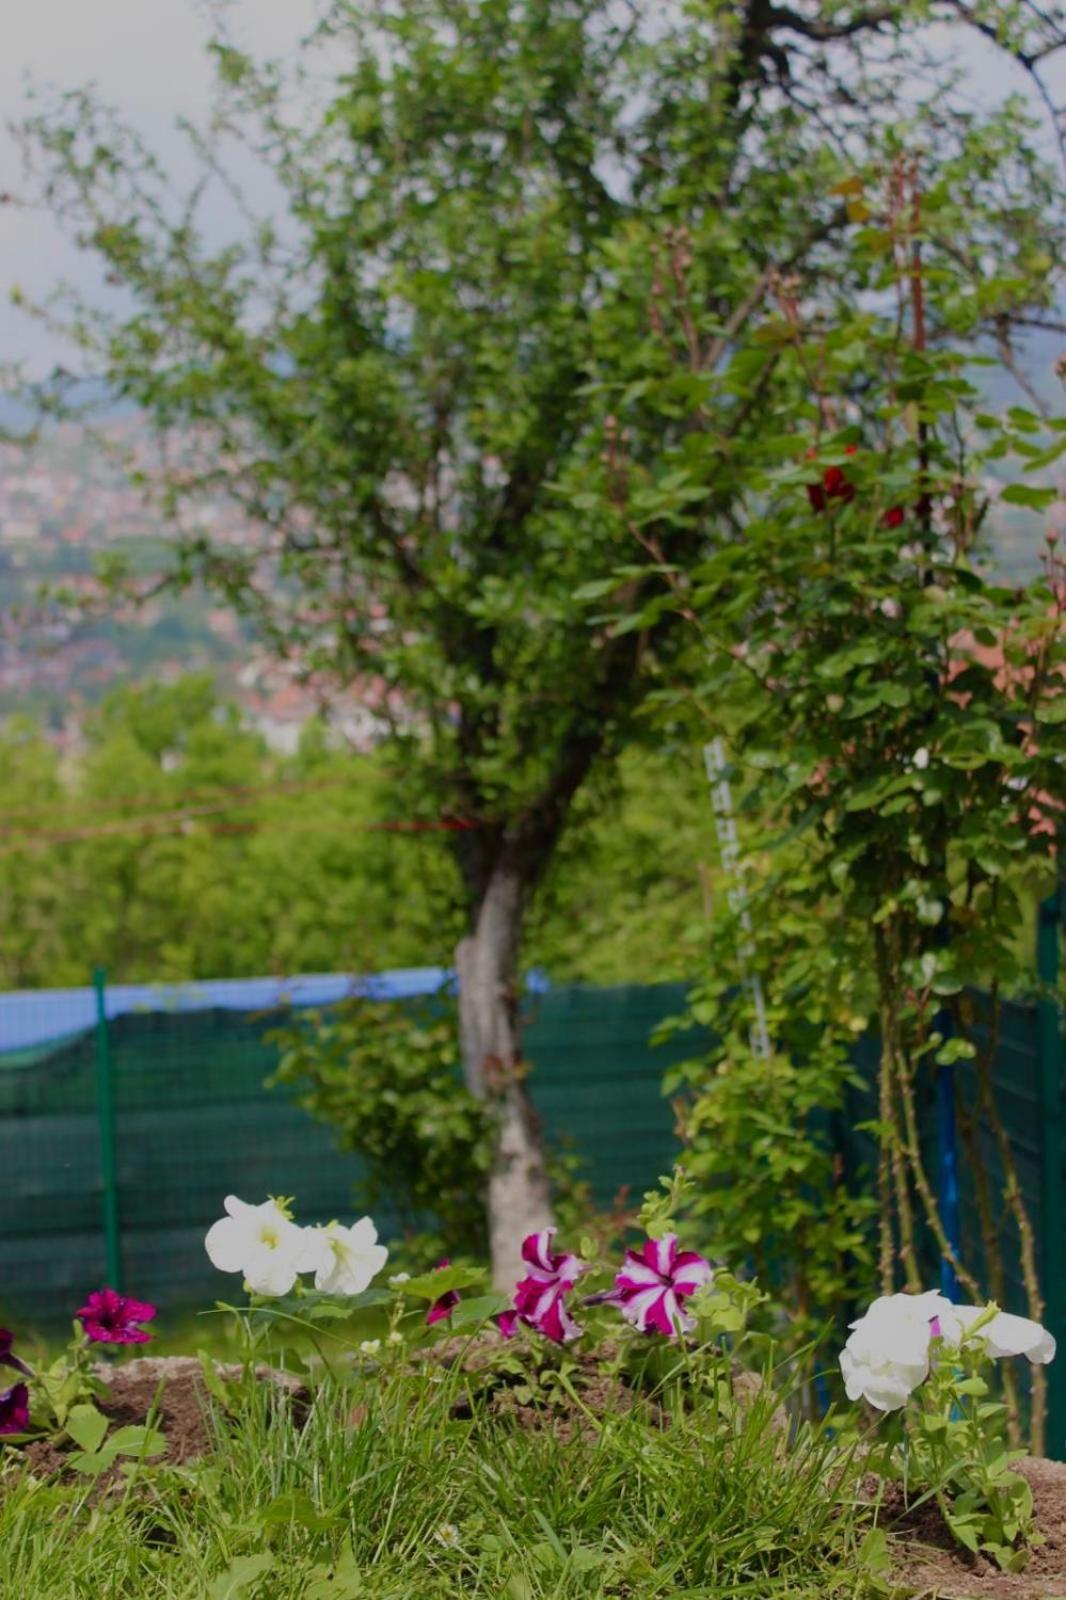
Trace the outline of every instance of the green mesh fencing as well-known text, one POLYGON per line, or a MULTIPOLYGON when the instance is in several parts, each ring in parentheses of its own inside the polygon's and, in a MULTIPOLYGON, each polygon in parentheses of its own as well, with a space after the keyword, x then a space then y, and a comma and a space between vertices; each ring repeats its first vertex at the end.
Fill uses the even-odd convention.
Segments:
MULTIPOLYGON (((118 1017, 107 1024, 114 1112, 115 1171, 123 1276, 130 1290, 167 1308, 210 1303, 225 1286, 204 1255, 203 1236, 230 1191, 252 1200, 273 1193, 297 1196, 301 1218, 311 1223, 349 1214, 362 1169, 358 1157, 338 1149, 330 1130, 307 1117, 285 1090, 265 1088, 278 1056, 267 1036, 285 1020, 286 1011, 252 1014, 216 1009, 194 1012, 153 1012, 118 1017)), ((85 1291, 109 1277, 98 1105, 98 1037, 93 1030, 47 1045, 0 1055, 0 1307, 7 1316, 41 1323, 68 1317, 85 1291)), ((554 990, 532 1001, 525 1046, 535 1069, 535 1097, 550 1140, 574 1144, 599 1200, 607 1203, 623 1186, 648 1187, 677 1154, 670 1109, 659 1093, 664 1067, 693 1053, 693 1041, 680 1038, 653 1052, 647 1041, 656 1024, 684 1007, 684 985, 648 988, 554 990)), ((396 1235, 396 1218, 380 1211, 376 1219, 384 1238, 396 1235)))

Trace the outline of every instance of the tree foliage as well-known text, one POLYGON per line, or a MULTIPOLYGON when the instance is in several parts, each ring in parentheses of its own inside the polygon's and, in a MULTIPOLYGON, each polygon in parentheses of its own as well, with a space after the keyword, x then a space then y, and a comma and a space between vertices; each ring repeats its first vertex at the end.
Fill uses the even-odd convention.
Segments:
POLYGON ((491 1125, 486 1107, 462 1085, 455 1008, 442 1001, 420 1008, 361 998, 319 1014, 304 1014, 276 1038, 282 1050, 275 1081, 297 1086, 300 1105, 335 1129, 343 1147, 357 1151, 368 1169, 359 1203, 378 1216, 383 1204, 394 1210, 405 1235, 441 1232, 440 1248, 474 1256, 484 1255, 486 1243, 484 1191, 492 1157, 491 1125))
MULTIPOLYGON (((294 757, 273 755, 205 678, 117 691, 88 722, 85 751, 62 759, 34 726, 12 722, 0 735, 0 986, 8 989, 84 985, 95 965, 105 967, 114 981, 153 982, 321 971, 368 973, 413 966, 450 966, 462 916, 462 891, 444 832, 409 830, 387 752, 358 756, 332 745, 321 725, 310 723, 294 757)), ((682 746, 663 755, 635 750, 623 761, 601 803, 575 815, 553 870, 534 904, 527 959, 555 981, 622 982, 684 978, 693 968, 707 881, 713 879, 713 837, 698 752, 682 746)))

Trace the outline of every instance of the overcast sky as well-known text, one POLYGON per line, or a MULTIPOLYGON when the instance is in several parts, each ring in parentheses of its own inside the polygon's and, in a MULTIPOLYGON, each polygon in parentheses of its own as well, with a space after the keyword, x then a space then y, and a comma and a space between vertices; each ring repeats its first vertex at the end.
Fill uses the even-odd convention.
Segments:
MULTIPOLYGON (((69 88, 91 82, 133 122, 167 161, 174 162, 181 143, 173 125, 179 115, 202 118, 209 100, 210 68, 204 49, 208 26, 194 0, 7 0, 0 57, 0 111, 4 122, 20 114, 27 80, 69 88)), ((59 347, 8 303, 10 288, 17 283, 35 295, 62 274, 86 285, 94 281, 94 270, 67 246, 46 216, 3 205, 0 209, 0 364, 24 359, 41 369, 60 357, 59 347)), ((232 0, 231 26, 239 42, 258 54, 289 54, 315 18, 318 0, 232 0)), ((1025 83, 1025 78, 981 46, 970 46, 974 91, 986 103, 1025 83)), ((19 155, 6 128, 0 129, 0 192, 19 190, 19 155)), ((951 44, 957 52, 961 36, 955 35, 951 44)))

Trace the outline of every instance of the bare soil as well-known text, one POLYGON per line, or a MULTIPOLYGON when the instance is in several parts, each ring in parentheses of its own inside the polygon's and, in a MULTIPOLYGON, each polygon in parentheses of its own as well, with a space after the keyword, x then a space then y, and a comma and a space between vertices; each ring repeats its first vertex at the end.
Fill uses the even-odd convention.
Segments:
MULTIPOLYGON (((166 1438, 166 1452, 152 1460, 180 1465, 209 1453, 212 1443, 211 1405, 198 1360, 184 1357, 137 1358, 113 1369, 99 1369, 110 1393, 96 1404, 116 1427, 142 1424, 156 1407, 157 1426, 166 1438)), ((32 1470, 41 1476, 67 1472, 67 1457, 76 1448, 71 1442, 61 1446, 45 1439, 27 1444, 24 1455, 32 1470)), ((290 1375, 263 1368, 256 1371, 261 1380, 273 1382, 288 1393, 294 1403, 306 1402, 306 1390, 290 1375)), ((121 1476, 117 1467, 96 1480, 98 1488, 105 1489, 121 1476)), ((220 1367, 221 1377, 237 1377, 239 1367, 220 1367)))
POLYGON ((983 1558, 970 1556, 956 1545, 934 1502, 928 1502, 912 1512, 904 1509, 901 1492, 894 1485, 887 1488, 882 1505, 884 1524, 889 1531, 893 1558, 893 1575, 903 1594, 919 1600, 1066 1600, 1066 1463, 1043 1460, 1020 1461, 1016 1470, 1028 1480, 1033 1490, 1036 1522, 1045 1542, 1035 1549, 1023 1574, 1006 1574, 983 1558))
MULTIPOLYGON (((524 1432, 551 1432, 562 1444, 575 1437, 594 1438, 603 1419, 637 1410, 650 1427, 668 1427, 671 1418, 660 1402, 654 1388, 616 1362, 619 1351, 610 1341, 588 1350, 566 1350, 565 1359, 566 1384, 557 1381, 555 1360, 539 1360, 539 1346, 519 1341, 504 1343, 497 1334, 487 1332, 476 1339, 453 1337, 425 1350, 423 1359, 460 1369, 466 1380, 466 1394, 454 1403, 452 1416, 471 1420, 478 1414, 507 1419, 524 1432)), ((733 1398, 738 1407, 750 1406, 764 1393, 760 1378, 737 1367, 731 1375, 733 1398)), ((787 1429, 786 1414, 779 1407, 768 1421, 776 1429, 787 1429)))

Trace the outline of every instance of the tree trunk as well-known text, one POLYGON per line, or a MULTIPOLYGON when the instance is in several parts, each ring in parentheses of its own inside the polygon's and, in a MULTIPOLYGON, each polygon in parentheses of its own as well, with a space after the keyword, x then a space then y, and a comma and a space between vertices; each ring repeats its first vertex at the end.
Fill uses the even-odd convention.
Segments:
POLYGON ((492 1103, 499 1117, 495 1156, 488 1187, 488 1217, 493 1283, 500 1292, 509 1292, 521 1274, 521 1243, 525 1236, 550 1224, 550 1196, 539 1123, 528 1095, 520 1046, 518 956, 528 886, 514 866, 498 863, 492 868, 472 917, 472 931, 460 941, 456 954, 459 995, 460 1040, 466 1081, 473 1094, 492 1103))

